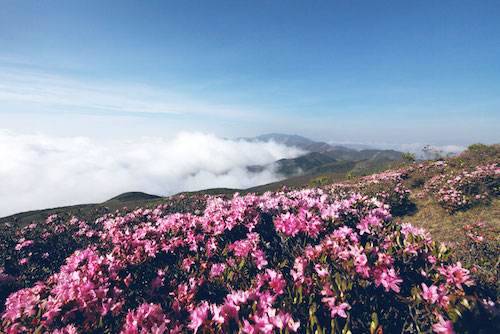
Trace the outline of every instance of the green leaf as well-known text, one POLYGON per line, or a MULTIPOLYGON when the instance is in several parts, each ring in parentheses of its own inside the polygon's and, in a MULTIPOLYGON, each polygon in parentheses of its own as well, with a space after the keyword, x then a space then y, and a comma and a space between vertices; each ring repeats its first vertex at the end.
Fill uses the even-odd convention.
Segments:
POLYGON ((375 312, 373 312, 371 316, 372 322, 371 320, 370 329, 370 333, 373 334, 375 333, 377 329, 379 324, 378 319, 377 313, 375 312))

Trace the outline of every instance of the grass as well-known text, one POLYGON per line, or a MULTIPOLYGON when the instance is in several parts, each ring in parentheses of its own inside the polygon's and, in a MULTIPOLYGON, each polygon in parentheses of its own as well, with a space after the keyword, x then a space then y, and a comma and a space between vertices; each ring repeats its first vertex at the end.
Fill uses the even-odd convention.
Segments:
POLYGON ((481 221, 487 224, 488 228, 488 235, 500 240, 500 199, 496 199, 489 205, 481 205, 470 209, 466 211, 461 211, 451 214, 443 208, 434 200, 430 198, 422 199, 424 200, 412 198, 418 209, 411 215, 407 215, 400 218, 401 221, 425 228, 429 231, 436 240, 453 243, 466 238, 462 227, 473 222, 481 221))

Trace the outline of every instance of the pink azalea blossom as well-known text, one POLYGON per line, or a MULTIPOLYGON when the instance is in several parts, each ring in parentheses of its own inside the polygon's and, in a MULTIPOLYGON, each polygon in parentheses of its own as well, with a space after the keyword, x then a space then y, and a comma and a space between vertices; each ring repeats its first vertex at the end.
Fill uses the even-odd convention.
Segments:
POLYGON ((442 334, 454 334, 453 326, 451 322, 452 321, 446 320, 441 316, 438 317, 438 322, 433 325, 432 328, 435 333, 442 334))
POLYGON ((227 266, 223 263, 217 263, 212 265, 210 273, 210 278, 213 278, 221 275, 224 271, 226 267, 227 266))
POLYGON ((324 266, 317 264, 316 264, 314 268, 318 275, 318 276, 323 277, 324 277, 328 276, 329 272, 327 268, 324 266))
POLYGON ((392 290, 397 293, 399 293, 400 289, 399 284, 404 281, 396 275, 394 268, 388 269, 383 268, 385 269, 375 271, 375 280, 376 286, 382 285, 384 287, 385 291, 389 291, 392 290))
POLYGON ((429 287, 424 283, 423 282, 421 286, 423 291, 422 294, 422 298, 431 304, 432 304, 436 303, 439 297, 437 290, 438 289, 437 286, 433 285, 432 285, 429 287))
POLYGON ((167 327, 170 321, 165 315, 160 305, 154 304, 146 304, 146 303, 139 306, 136 310, 128 312, 125 323, 120 334, 143 334, 149 333, 160 334, 167 333, 167 327))
POLYGON ((282 274, 270 269, 267 269, 266 272, 269 277, 269 285, 274 291, 277 295, 283 294, 285 286, 286 286, 286 282, 283 277, 282 274))
POLYGON ((189 328, 191 328, 194 332, 196 334, 200 326, 204 323, 208 316, 209 306, 208 302, 204 302, 201 304, 192 311, 191 310, 189 328))
POLYGON ((469 270, 463 268, 460 262, 456 262, 458 263, 452 265, 446 266, 439 268, 439 272, 447 279, 447 283, 456 287, 460 289, 463 289, 462 283, 466 285, 466 286, 470 286, 474 284, 473 280, 469 277, 469 270))
POLYGON ((323 297, 322 300, 327 305, 330 310, 330 314, 332 318, 336 317, 338 314, 338 316, 343 318, 347 318, 347 314, 345 311, 349 309, 351 309, 350 308, 349 304, 345 303, 346 302, 337 305, 336 302, 336 297, 323 297))

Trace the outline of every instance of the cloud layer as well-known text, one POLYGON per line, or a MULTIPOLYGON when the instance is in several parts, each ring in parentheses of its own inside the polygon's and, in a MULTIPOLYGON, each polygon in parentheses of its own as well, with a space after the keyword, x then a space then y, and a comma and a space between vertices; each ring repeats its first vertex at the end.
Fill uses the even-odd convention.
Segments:
POLYGON ((273 143, 254 143, 223 139, 212 135, 200 133, 180 133, 171 139, 159 138, 144 138, 132 141, 112 141, 98 143, 88 138, 80 137, 54 137, 42 135, 26 135, 0 130, 0 150, 2 157, 0 168, 0 217, 22 211, 82 203, 101 202, 120 193, 131 191, 142 191, 154 194, 167 195, 181 191, 220 187, 245 188, 278 180, 280 176, 270 167, 258 173, 249 173, 245 167, 250 165, 265 165, 282 158, 292 158, 301 154, 300 150, 273 143))

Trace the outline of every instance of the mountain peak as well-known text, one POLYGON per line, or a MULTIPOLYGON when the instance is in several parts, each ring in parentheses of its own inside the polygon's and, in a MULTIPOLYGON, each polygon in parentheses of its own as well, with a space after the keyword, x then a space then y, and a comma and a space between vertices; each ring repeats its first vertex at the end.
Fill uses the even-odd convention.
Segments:
POLYGON ((125 202, 132 201, 149 200, 162 198, 160 196, 148 194, 143 192, 127 192, 116 196, 108 200, 107 202, 114 201, 125 202))
POLYGON ((256 137, 254 138, 261 141, 271 141, 271 140, 275 141, 279 143, 288 144, 296 143, 303 144, 310 144, 314 142, 314 141, 308 138, 299 135, 293 134, 271 133, 267 134, 263 134, 256 137))

